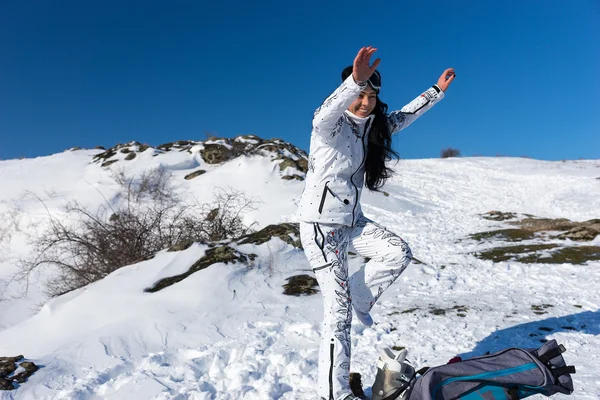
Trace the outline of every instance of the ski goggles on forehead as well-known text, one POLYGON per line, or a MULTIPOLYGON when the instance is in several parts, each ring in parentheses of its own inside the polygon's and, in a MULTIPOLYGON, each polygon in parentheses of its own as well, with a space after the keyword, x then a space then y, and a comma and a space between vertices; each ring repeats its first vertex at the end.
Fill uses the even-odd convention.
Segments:
POLYGON ((375 70, 373 74, 371 76, 367 81, 373 89, 379 91, 381 87, 381 76, 377 70, 375 70))

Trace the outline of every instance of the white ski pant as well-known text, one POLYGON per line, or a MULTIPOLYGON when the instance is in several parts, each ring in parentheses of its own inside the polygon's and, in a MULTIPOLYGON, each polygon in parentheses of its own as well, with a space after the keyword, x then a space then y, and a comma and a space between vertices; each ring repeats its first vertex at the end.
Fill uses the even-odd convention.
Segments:
POLYGON ((312 269, 315 274, 323 297, 324 311, 319 358, 318 375, 318 395, 325 400, 341 400, 350 393, 349 380, 351 353, 351 343, 350 339, 352 314, 352 308, 364 313, 369 312, 382 293, 392 284, 410 263, 412 256, 410 248, 400 237, 362 215, 353 227, 342 225, 326 225, 318 223, 300 223, 301 241, 312 269), (358 255, 371 259, 366 265, 349 278, 347 256, 349 245, 358 255))

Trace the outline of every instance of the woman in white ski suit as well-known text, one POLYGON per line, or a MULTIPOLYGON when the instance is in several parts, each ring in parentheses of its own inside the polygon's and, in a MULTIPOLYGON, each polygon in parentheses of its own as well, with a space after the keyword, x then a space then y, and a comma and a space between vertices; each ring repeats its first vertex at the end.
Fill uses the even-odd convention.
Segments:
POLYGON ((370 57, 377 49, 370 47, 360 49, 353 66, 345 69, 342 75, 343 83, 324 102, 314 115, 307 176, 298 211, 301 239, 305 252, 318 281, 324 304, 324 316, 319 357, 318 380, 318 395, 325 400, 338 400, 353 399, 349 384, 351 348, 350 331, 353 307, 359 320, 369 327, 373 322, 369 313, 375 302, 406 268, 412 259, 410 248, 399 236, 362 215, 360 204, 361 191, 365 183, 372 190, 381 187, 389 173, 384 161, 394 154, 391 148, 391 135, 405 128, 444 97, 444 92, 455 76, 452 68, 444 71, 437 83, 400 110, 386 114, 387 107, 377 96, 382 81, 378 71, 379 58, 370 66, 370 57), (371 259, 362 269, 349 278, 347 260, 348 246, 361 256, 371 259))

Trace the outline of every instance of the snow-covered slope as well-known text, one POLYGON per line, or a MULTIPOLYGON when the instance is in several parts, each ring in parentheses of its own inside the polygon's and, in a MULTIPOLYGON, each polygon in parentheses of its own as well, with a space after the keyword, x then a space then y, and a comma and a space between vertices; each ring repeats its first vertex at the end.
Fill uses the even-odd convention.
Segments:
MULTIPOLYGON (((150 260, 123 268, 100 281, 47 302, 41 294, 46 271, 36 276, 23 298, 20 283, 10 283, 0 303, 0 356, 22 355, 43 367, 15 391, 0 393, 2 399, 314 399, 321 302, 319 295, 297 297, 284 295, 282 287, 290 276, 311 273, 302 251, 276 237, 262 245, 231 243, 238 252, 258 255, 251 263, 216 263, 161 291, 150 293, 143 291, 162 278, 180 274, 205 255, 209 247, 200 243, 180 252, 162 252, 150 260)), ((371 329, 352 323, 353 371, 360 372, 367 387, 373 382, 378 349, 384 346, 407 346, 410 360, 418 366, 442 364, 455 355, 470 356, 511 346, 538 347, 544 339, 555 338, 567 346, 566 361, 577 366, 574 399, 600 398, 600 366, 599 260, 580 265, 481 260, 473 252, 496 246, 498 242, 468 240, 470 234, 507 227, 506 223, 483 219, 481 214, 495 210, 582 221, 600 217, 600 160, 556 162, 509 158, 467 158, 463 159, 402 160, 394 167, 397 173, 380 193, 363 192, 363 209, 368 216, 399 233, 410 244, 415 256, 426 264, 413 264, 384 295, 372 313, 377 324, 371 329)), ((42 227, 48 212, 57 213, 66 200, 75 199, 92 206, 116 201, 119 188, 111 178, 111 169, 125 168, 130 174, 157 167, 169 169, 182 195, 208 201, 214 188, 228 186, 247 192, 263 203, 244 218, 258 227, 295 220, 296 203, 303 188, 303 181, 282 179, 282 174, 303 174, 299 171, 281 170, 273 156, 254 154, 238 157, 221 164, 207 164, 199 155, 204 145, 194 145, 186 151, 145 150, 128 162, 121 153, 119 162, 103 167, 93 159, 101 150, 78 150, 36 159, 0 161, 0 214, 2 220, 0 251, 0 289, 4 288, 17 269, 16 260, 31 251, 25 237, 42 227), (199 168, 208 172, 188 181, 183 178, 199 168)), ((352 258, 351 268, 360 268, 360 259, 352 258)), ((585 245, 600 245, 600 236, 585 245)))

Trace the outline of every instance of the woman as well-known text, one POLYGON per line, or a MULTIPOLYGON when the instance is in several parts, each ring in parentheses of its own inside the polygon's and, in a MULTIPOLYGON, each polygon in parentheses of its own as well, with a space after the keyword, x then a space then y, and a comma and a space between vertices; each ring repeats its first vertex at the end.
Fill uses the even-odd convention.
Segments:
POLYGON ((319 359, 318 394, 324 400, 347 400, 354 399, 349 386, 350 356, 350 331, 353 307, 359 320, 367 326, 374 324, 369 312, 379 297, 397 278, 410 263, 412 256, 409 246, 400 237, 367 218, 361 213, 360 200, 362 187, 366 184, 371 191, 381 187, 391 172, 384 164, 396 154, 391 148, 391 135, 405 128, 444 97, 444 93, 455 76, 453 68, 445 70, 437 83, 399 111, 386 114, 388 106, 379 99, 378 94, 381 87, 381 76, 376 69, 381 59, 376 59, 371 66, 370 59, 377 48, 367 47, 359 51, 352 65, 342 72, 343 84, 315 111, 310 146, 309 166, 298 214, 302 244, 319 284, 324 304, 324 317, 319 359), (347 253, 349 244, 360 255, 371 260, 357 273, 348 277, 347 253))

